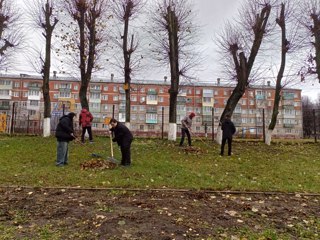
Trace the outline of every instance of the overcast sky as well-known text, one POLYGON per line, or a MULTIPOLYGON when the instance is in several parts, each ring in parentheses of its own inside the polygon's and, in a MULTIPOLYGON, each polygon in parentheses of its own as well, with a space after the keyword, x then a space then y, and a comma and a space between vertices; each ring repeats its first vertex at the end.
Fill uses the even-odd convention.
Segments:
MULTIPOLYGON (((240 7, 244 0, 193 0, 196 9, 195 9, 198 14, 198 19, 200 20, 201 32, 202 32, 200 41, 205 51, 205 60, 201 69, 201 71, 196 72, 196 77, 201 81, 206 81, 215 82, 219 75, 219 66, 217 62, 217 50, 213 41, 215 34, 219 33, 224 26, 225 22, 229 20, 232 21, 232 18, 236 16, 240 7)), ((303 88, 303 95, 308 95, 315 98, 320 90, 320 84, 315 81, 309 84, 302 84, 294 88, 303 88)), ((136 78, 143 79, 150 79, 161 80, 166 74, 160 70, 156 71, 142 73, 136 76, 136 78)), ((24 63, 22 62, 16 68, 16 72, 25 72, 31 74, 33 70, 24 63)), ((21 3, 27 0, 15 0, 21 3)))

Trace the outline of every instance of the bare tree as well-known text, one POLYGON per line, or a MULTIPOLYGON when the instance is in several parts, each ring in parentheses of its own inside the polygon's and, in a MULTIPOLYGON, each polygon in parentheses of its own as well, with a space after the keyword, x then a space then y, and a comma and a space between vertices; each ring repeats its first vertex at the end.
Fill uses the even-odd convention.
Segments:
POLYGON ((21 25, 20 18, 21 16, 18 9, 14 4, 12 0, 0 0, 0 69, 5 69, 10 66, 11 62, 14 57, 15 52, 23 42, 23 35, 21 29, 21 25))
MULTIPOLYGON (((102 46, 106 39, 105 33, 107 18, 107 0, 65 0, 63 5, 71 17, 76 22, 77 26, 76 28, 72 23, 69 26, 65 21, 63 26, 72 31, 66 31, 66 33, 61 36, 65 43, 63 44, 68 56, 72 57, 71 63, 76 63, 80 71, 81 83, 79 94, 81 105, 83 107, 89 108, 87 96, 87 90, 92 77, 93 72, 100 69, 101 67, 99 60, 103 53, 102 46)), ((103 46, 104 50, 105 46, 103 46)))
MULTIPOLYGON (((268 22, 272 6, 272 2, 267 0, 247 0, 240 13, 241 17, 237 24, 227 24, 223 32, 218 40, 220 47, 226 58, 226 60, 231 60, 230 63, 225 62, 227 69, 226 71, 229 75, 229 77, 236 80, 236 85, 231 95, 228 100, 220 119, 221 122, 227 114, 231 116, 239 101, 245 92, 250 83, 250 79, 255 79, 251 76, 253 67, 263 39, 269 31, 268 28, 268 22)), ((221 139, 219 135, 217 139, 219 143, 221 139)), ((220 128, 218 132, 221 134, 220 128)))
POLYGON ((198 57, 193 48, 196 44, 198 28, 195 24, 195 17, 192 6, 188 0, 158 0, 156 3, 155 10, 150 12, 154 13, 151 17, 153 25, 149 31, 152 37, 153 57, 161 64, 169 65, 171 78, 171 86, 169 90, 170 99, 169 110, 169 129, 168 140, 176 140, 177 119, 176 112, 177 99, 181 77, 192 79, 189 75, 190 71, 199 64, 198 57))
POLYGON ((133 58, 133 55, 136 51, 139 45, 139 40, 137 40, 137 33, 131 33, 129 28, 130 23, 139 13, 141 9, 144 4, 144 0, 117 0, 113 2, 113 12, 117 20, 122 23, 123 27, 122 33, 120 33, 120 41, 116 37, 116 43, 122 50, 123 56, 123 60, 119 66, 119 67, 123 69, 124 77, 124 86, 126 98, 125 118, 128 125, 130 122, 130 111, 131 107, 130 100, 131 78, 134 69, 139 66, 140 61, 142 57, 133 58))
POLYGON ((309 47, 311 43, 311 49, 306 62, 306 66, 302 67, 300 72, 299 72, 301 76, 301 80, 304 80, 307 75, 316 75, 320 84, 320 0, 304 0, 299 4, 301 11, 299 15, 300 17, 300 23, 304 26, 307 31, 308 38, 306 38, 309 47))
MULTIPOLYGON (((276 125, 279 112, 279 108, 281 97, 281 92, 284 86, 289 83, 290 76, 286 76, 285 80, 283 79, 284 77, 287 59, 287 54, 294 51, 300 45, 297 39, 297 33, 298 23, 295 21, 293 21, 293 17, 295 17, 292 2, 288 1, 282 1, 279 8, 279 12, 275 19, 276 23, 279 27, 281 32, 280 37, 281 45, 280 44, 281 54, 280 66, 276 78, 275 95, 273 109, 271 119, 266 136, 265 141, 266 144, 270 145, 271 141, 272 133, 276 125)), ((276 36, 279 36, 277 33, 276 36)))
POLYGON ((51 109, 50 90, 49 86, 50 76, 51 62, 52 42, 53 32, 57 24, 58 24, 57 11, 54 0, 34 0, 33 4, 29 4, 28 12, 30 17, 33 21, 34 25, 41 30, 41 34, 45 41, 45 50, 44 57, 40 50, 39 53, 39 62, 38 60, 39 66, 33 66, 37 69, 38 67, 43 79, 43 84, 42 89, 44 101, 44 122, 43 133, 44 137, 50 136, 50 127, 51 109))

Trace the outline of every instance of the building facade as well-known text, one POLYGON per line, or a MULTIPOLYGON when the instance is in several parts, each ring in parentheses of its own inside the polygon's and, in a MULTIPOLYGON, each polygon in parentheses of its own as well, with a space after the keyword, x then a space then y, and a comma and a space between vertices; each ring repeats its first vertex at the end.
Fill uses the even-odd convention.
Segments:
MULTIPOLYGON (((21 75, 0 75, 0 113, 7 115, 7 129, 12 121, 21 128, 36 129, 42 129, 43 110, 42 81, 40 76, 21 75)), ((214 83, 205 83, 181 84, 177 102, 177 124, 179 125, 182 118, 191 112, 195 112, 196 116, 193 125, 193 132, 202 135, 215 135, 218 126, 220 117, 233 90, 232 86, 220 84, 219 80, 214 83)), ((170 82, 164 81, 131 81, 131 116, 130 127, 132 131, 141 136, 158 136, 163 132, 167 133, 169 122, 169 94, 170 82)), ((261 86, 255 86, 247 89, 244 95, 240 100, 233 114, 232 119, 236 126, 238 137, 262 137, 264 127, 268 127, 272 113, 275 91, 273 87, 268 84, 261 86)), ((93 131, 106 131, 105 118, 116 117, 121 123, 125 121, 125 86, 122 81, 112 77, 108 79, 93 79, 90 83, 87 96, 90 110, 94 116, 93 125, 93 131)), ((274 131, 274 137, 283 138, 302 138, 302 116, 301 89, 283 89, 279 113, 276 127, 274 131)), ((79 97, 80 81, 76 79, 54 76, 50 80, 50 92, 52 116, 52 129, 54 129, 58 118, 64 113, 69 111, 80 112, 81 106, 79 97)))

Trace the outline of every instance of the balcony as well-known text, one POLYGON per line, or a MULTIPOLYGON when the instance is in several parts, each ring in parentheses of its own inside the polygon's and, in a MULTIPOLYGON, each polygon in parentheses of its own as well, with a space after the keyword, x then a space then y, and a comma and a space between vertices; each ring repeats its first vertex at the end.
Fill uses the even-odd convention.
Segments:
POLYGON ((286 128, 294 128, 294 124, 283 124, 283 127, 286 128))
POLYGON ((152 90, 150 89, 147 91, 147 95, 157 95, 157 94, 156 90, 152 90))
POLYGON ((284 101, 285 100, 293 100, 294 98, 294 93, 284 93, 282 97, 284 101))
POLYGON ((266 96, 264 95, 256 95, 256 99, 258 100, 262 100, 266 99, 266 96))
POLYGON ((0 110, 10 110, 10 106, 8 105, 0 105, 0 110))
POLYGON ((146 119, 146 123, 151 124, 157 124, 157 119, 146 119))

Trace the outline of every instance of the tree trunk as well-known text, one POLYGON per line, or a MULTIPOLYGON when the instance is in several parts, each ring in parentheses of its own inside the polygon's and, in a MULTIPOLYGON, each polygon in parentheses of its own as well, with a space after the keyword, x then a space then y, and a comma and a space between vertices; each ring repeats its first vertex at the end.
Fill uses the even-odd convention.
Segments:
POLYGON ((55 18, 53 23, 52 26, 50 22, 50 18, 52 15, 52 9, 48 1, 45 5, 45 22, 44 27, 45 33, 44 31, 43 35, 45 38, 46 42, 45 59, 44 64, 42 70, 43 84, 42 88, 44 101, 44 111, 43 132, 43 136, 46 137, 50 136, 51 128, 50 122, 51 114, 51 107, 50 92, 49 83, 50 79, 51 57, 51 48, 52 34, 55 27, 58 22, 57 18, 55 18))
POLYGON ((276 21, 279 26, 280 26, 281 30, 281 59, 280 68, 278 72, 276 86, 275 92, 275 96, 273 110, 272 114, 271 121, 268 128, 268 134, 271 136, 268 136, 268 141, 266 137, 266 139, 265 143, 270 146, 272 135, 272 133, 276 125, 278 113, 279 113, 279 106, 281 98, 281 91, 282 87, 281 84, 286 63, 286 54, 288 50, 288 45, 289 43, 286 38, 286 34, 285 13, 285 5, 281 3, 281 9, 280 16, 276 21))
POLYGON ((126 99, 125 108, 125 122, 131 123, 130 122, 130 118, 131 118, 130 114, 131 110, 130 95, 131 75, 131 71, 130 62, 133 45, 134 36, 132 35, 130 47, 131 46, 130 51, 129 52, 128 45, 128 37, 129 23, 129 19, 131 14, 132 6, 133 6, 131 1, 129 1, 126 6, 126 9, 124 17, 125 19, 124 24, 123 43, 122 48, 123 46, 124 67, 125 87, 125 95, 126 99))
MULTIPOLYGON (((170 96, 169 115, 169 123, 177 125, 177 118, 176 113, 177 99, 179 87, 179 79, 180 75, 179 70, 179 60, 178 37, 178 21, 174 11, 171 10, 170 5, 167 9, 168 32, 170 52, 169 56, 170 58, 171 85, 169 92, 170 96)), ((176 127, 171 127, 173 128, 169 128, 169 135, 168 133, 169 140, 176 139, 176 127)))

